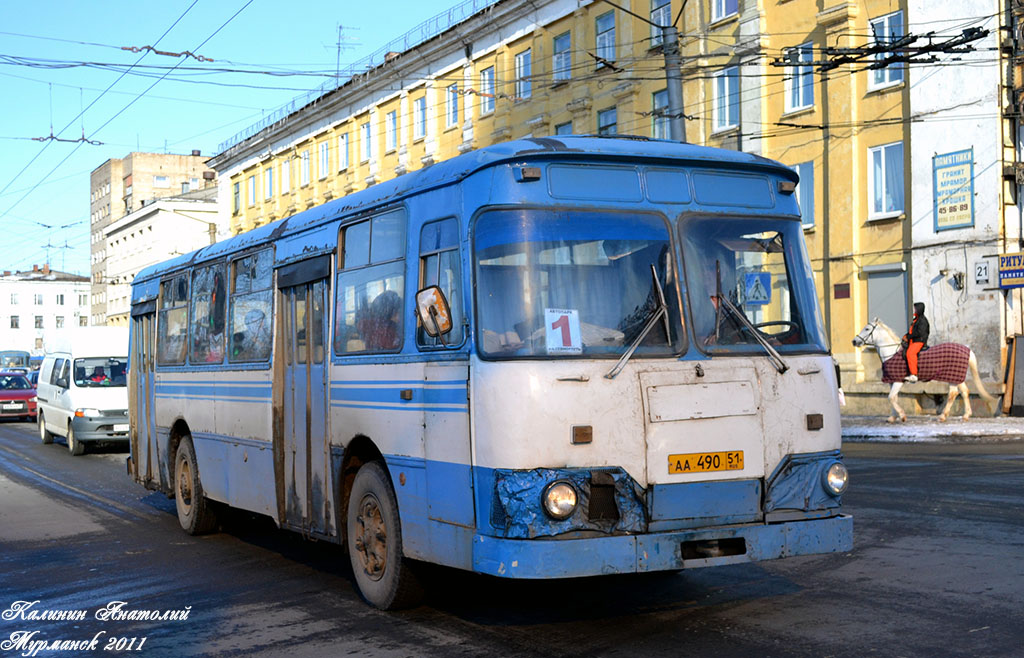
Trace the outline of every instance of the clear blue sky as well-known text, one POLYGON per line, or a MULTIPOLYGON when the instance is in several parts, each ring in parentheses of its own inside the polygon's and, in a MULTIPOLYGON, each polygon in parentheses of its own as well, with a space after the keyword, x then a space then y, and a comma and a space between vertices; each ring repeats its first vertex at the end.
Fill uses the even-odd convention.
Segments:
POLYGON ((166 2, 52 0, 19 4, 17 11, 8 10, 0 27, 0 201, 0 270, 29 269, 48 260, 54 268, 89 275, 89 174, 107 159, 121 157, 132 151, 215 154, 220 143, 304 91, 318 86, 334 73, 338 60, 339 23, 344 27, 340 58, 342 69, 458 2, 454 0, 365 2, 247 0, 179 0, 166 2), (188 51, 215 61, 207 62, 121 49, 146 46, 173 53, 188 51), (53 135, 66 140, 79 140, 84 136, 97 144, 32 140, 53 135), (210 68, 241 69, 247 73, 209 73, 210 68), (179 68, 160 80, 168 68, 180 63, 179 68), (118 81, 123 72, 138 61, 138 66, 118 81), (271 71, 293 75, 266 75, 271 71))

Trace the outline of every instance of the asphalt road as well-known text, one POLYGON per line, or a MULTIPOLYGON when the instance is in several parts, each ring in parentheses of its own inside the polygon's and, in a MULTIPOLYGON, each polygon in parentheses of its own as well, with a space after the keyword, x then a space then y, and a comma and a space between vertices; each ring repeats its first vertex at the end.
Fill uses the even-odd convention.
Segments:
MULTIPOLYGON (((10 613, 14 601, 40 601, 27 611, 87 610, 85 620, 0 619, 0 658, 19 654, 2 645, 15 632, 38 632, 32 640, 90 640, 99 633, 95 651, 136 643, 125 655, 154 656, 650 656, 1022 656, 1024 646, 1024 443, 973 445, 850 444, 843 448, 853 477, 844 508, 856 518, 853 552, 664 574, 518 583, 442 569, 430 569, 428 599, 419 609, 387 614, 368 608, 356 594, 347 560, 337 546, 305 541, 256 516, 234 515, 223 532, 193 539, 180 531, 171 500, 144 490, 126 478, 123 452, 107 451, 72 458, 62 444, 40 445, 33 424, 1 423, 0 428, 0 612, 10 613), (153 620, 95 619, 95 611, 124 600, 122 611, 170 611, 187 618, 153 620)), ((91 655, 88 651, 38 655, 91 655)))

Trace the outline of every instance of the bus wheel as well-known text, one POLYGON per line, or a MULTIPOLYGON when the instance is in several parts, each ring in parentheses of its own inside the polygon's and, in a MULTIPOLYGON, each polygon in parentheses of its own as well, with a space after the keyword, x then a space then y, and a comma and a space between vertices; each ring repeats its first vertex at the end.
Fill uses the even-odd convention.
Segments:
POLYGON ((361 594, 367 602, 380 609, 390 610, 414 606, 422 596, 422 589, 408 559, 403 557, 401 530, 396 498, 380 461, 365 463, 356 474, 348 503, 347 516, 347 544, 355 579, 361 594))
POLYGON ((205 498, 201 484, 193 444, 190 436, 185 436, 180 442, 176 451, 174 478, 176 508, 180 525, 190 536, 208 533, 216 527, 217 519, 213 504, 205 498))
POLYGON ((66 438, 68 450, 74 456, 79 456, 85 453, 85 445, 80 441, 75 438, 72 424, 69 422, 66 438))
POLYGON ((38 422, 41 444, 52 444, 54 437, 54 435, 46 429, 43 413, 39 411, 38 416, 38 422))

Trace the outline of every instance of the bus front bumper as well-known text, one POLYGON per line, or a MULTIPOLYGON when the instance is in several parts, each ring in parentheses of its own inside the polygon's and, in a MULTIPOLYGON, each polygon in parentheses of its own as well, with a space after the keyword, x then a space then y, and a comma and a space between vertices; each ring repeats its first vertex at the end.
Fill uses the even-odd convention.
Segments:
POLYGON ((848 551, 852 549, 853 516, 839 514, 829 518, 765 524, 759 523, 633 535, 624 535, 575 539, 504 539, 478 534, 474 536, 473 571, 501 577, 531 579, 563 578, 692 568, 751 562, 794 556, 848 551))

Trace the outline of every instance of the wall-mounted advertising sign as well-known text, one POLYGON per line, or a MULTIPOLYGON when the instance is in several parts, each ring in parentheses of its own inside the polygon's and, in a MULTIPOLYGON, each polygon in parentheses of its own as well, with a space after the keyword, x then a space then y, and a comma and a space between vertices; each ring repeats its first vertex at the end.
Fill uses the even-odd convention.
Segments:
POLYGON ((1000 254, 998 258, 999 262, 998 268, 999 284, 999 288, 1013 288, 1024 287, 1024 252, 1000 254))
POLYGON ((935 231, 974 226, 974 170, 973 147, 965 150, 933 156, 933 187, 934 223, 935 231))

